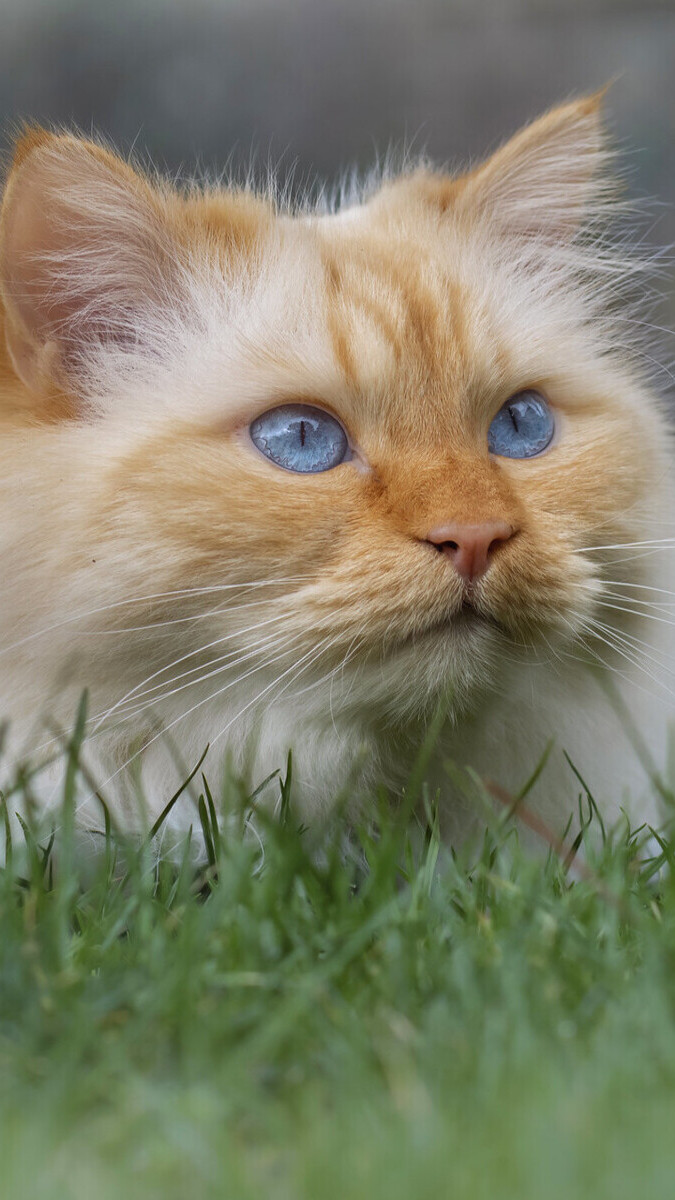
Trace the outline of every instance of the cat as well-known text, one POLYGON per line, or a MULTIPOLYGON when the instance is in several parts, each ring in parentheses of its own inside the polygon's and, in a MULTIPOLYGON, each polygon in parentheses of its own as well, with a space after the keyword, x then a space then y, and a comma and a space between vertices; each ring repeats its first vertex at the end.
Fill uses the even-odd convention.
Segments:
MULTIPOLYGON (((608 231, 622 212, 598 94, 556 107, 524 128, 479 166, 453 177, 421 161, 398 174, 385 172, 341 203, 286 206, 244 187, 174 186, 129 164, 99 142, 29 126, 14 146, 0 220, 0 559, 0 682, 6 727, 2 781, 11 806, 21 804, 12 783, 24 763, 34 806, 47 815, 61 798, 64 741, 86 688, 88 708, 77 809, 82 828, 101 828, 98 787, 120 827, 150 826, 208 744, 204 770, 216 780, 227 764, 257 783, 292 761, 297 820, 317 828, 337 810, 350 822, 379 783, 401 790, 433 722, 442 717, 426 773, 439 792, 444 837, 459 842, 483 819, 446 766, 451 761, 514 796, 548 751, 548 761, 527 797, 529 809, 553 831, 565 828, 584 780, 606 821, 665 822, 675 643, 669 629, 675 585, 671 436, 666 407, 646 372, 631 301, 644 264, 608 231)), ((198 822, 189 788, 165 823, 175 839, 198 822)), ((260 798, 274 806, 278 780, 260 798)))

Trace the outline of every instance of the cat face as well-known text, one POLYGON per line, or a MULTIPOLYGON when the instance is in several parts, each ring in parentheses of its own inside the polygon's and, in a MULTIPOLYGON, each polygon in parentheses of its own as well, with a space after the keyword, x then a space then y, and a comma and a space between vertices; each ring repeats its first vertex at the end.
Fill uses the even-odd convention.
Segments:
MULTIPOLYGON (((383 183, 369 198, 336 213, 277 213, 266 200, 228 192, 176 194, 139 176, 103 150, 75 139, 34 133, 20 144, 4 205, 2 255, 8 350, 7 417, 12 428, 34 429, 33 451, 42 480, 56 480, 67 454, 72 473, 44 514, 42 535, 70 549, 56 587, 83 611, 116 604, 115 650, 68 636, 82 684, 102 680, 106 704, 130 695, 134 713, 172 694, 186 708, 192 686, 207 687, 200 704, 249 678, 252 698, 311 687, 400 716, 447 693, 462 703, 488 684, 516 646, 573 643, 584 634, 602 586, 602 547, 632 541, 640 532, 664 433, 658 412, 613 340, 604 305, 613 267, 583 230, 605 202, 597 102, 585 101, 556 110, 522 132, 479 169, 454 181, 424 169, 383 183), (508 402, 531 404, 554 432, 541 452, 515 454, 490 432, 508 402), (306 430, 328 439, 316 470, 302 469, 306 430), (297 457, 270 454, 270 420, 297 457)), ((87 617, 94 628, 110 617, 87 617)))

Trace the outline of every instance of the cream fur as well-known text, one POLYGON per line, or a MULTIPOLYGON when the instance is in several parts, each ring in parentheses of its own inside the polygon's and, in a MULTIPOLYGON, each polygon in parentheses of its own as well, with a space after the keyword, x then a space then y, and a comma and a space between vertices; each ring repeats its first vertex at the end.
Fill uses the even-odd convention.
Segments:
MULTIPOLYGON (((624 805, 634 821, 664 821, 644 759, 666 779, 675 661, 670 625, 675 583, 671 437, 659 401, 644 375, 624 292, 634 290, 640 263, 605 230, 618 207, 609 179, 597 97, 557 109, 520 133, 478 170, 454 180, 424 167, 381 182, 345 210, 280 212, 269 199, 228 191, 177 193, 132 171, 107 151, 69 136, 32 132, 20 143, 4 196, 1 251, 7 353, 0 363, 0 684, 9 725, 2 783, 8 792, 20 763, 38 765, 31 791, 44 812, 58 803, 63 762, 48 764, 86 686, 90 693, 90 723, 84 758, 120 824, 147 826, 209 742, 206 768, 213 785, 228 759, 256 784, 293 755, 299 818, 316 826, 346 797, 352 814, 377 780, 401 788, 438 702, 449 714, 431 772, 440 785, 448 838, 464 837, 478 817, 449 781, 446 757, 515 792, 531 772, 552 737, 557 745, 529 801, 555 830, 563 827, 580 789, 562 751, 574 761, 612 823, 624 805), (323 476, 293 477, 260 458, 245 433, 252 417, 286 399, 320 403, 339 414, 355 445, 355 460, 323 476), (511 520, 522 531, 499 555, 476 593, 481 622, 463 617, 461 589, 449 563, 425 544, 426 531, 437 521, 495 519, 511 520), (536 384, 558 413, 557 443, 536 461, 490 460, 484 443, 490 419, 510 394, 536 384), (603 675, 611 680, 635 721, 646 754, 638 755, 604 690, 603 675), (598 675, 580 660, 603 664, 598 675)), ((89 784, 80 782, 82 828, 100 827, 100 811, 89 784)), ((195 822, 194 796, 186 795, 172 814, 170 830, 178 835, 195 822)))

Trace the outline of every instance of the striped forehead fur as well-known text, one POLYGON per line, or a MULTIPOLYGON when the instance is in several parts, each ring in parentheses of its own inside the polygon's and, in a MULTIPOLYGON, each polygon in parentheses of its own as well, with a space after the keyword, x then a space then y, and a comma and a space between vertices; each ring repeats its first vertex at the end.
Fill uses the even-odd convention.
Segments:
MULTIPOLYGON (((85 161, 83 179, 71 170, 66 188, 58 178, 62 225, 85 214, 89 224, 87 241, 42 253, 54 289, 73 302, 61 320, 90 328, 88 337, 75 339, 82 374, 92 395, 107 391, 106 377, 120 371, 142 377, 174 358, 186 336, 191 344, 217 327, 245 326, 254 311, 261 320, 260 299, 284 248, 277 222, 333 224, 358 236, 375 208, 385 214, 391 242, 404 241, 426 222, 432 235, 455 239, 458 273, 509 278, 519 273, 530 320, 538 304, 550 310, 556 322, 582 329, 605 355, 620 347, 620 362, 644 360, 646 320, 639 323, 629 301, 638 293, 644 319, 645 281, 661 262, 635 237, 635 206, 622 198, 613 161, 598 121, 589 120, 594 100, 572 122, 565 116, 562 138, 554 127, 543 144, 519 149, 516 139, 467 176, 435 170, 423 156, 390 154, 362 179, 352 172, 332 192, 293 194, 270 173, 262 190, 251 176, 240 185, 183 180, 179 189, 149 168, 134 171, 135 187, 105 166, 113 153, 102 143, 98 179, 85 161), (209 206, 223 205, 228 197, 234 225, 246 229, 229 271, 217 238, 208 236, 209 206), (148 263, 154 267, 154 278, 148 283, 148 263), (135 285, 136 304, 128 302, 135 285), (491 188, 490 172, 499 179, 491 188)), ((54 169, 73 138, 30 133, 24 138, 54 160, 54 169)), ((306 291, 307 279, 292 282, 306 291)))

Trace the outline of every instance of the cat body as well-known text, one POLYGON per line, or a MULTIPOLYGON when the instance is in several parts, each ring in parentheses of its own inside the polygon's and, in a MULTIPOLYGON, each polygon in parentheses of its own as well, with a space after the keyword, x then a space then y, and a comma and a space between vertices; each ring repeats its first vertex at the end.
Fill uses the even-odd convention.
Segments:
MULTIPOLYGON (((256 783, 284 768, 291 747, 298 819, 317 826, 338 807, 353 817, 377 783, 402 788, 437 711, 446 713, 428 775, 439 786, 447 838, 464 837, 481 815, 452 783, 449 760, 515 794, 554 742, 528 803, 557 832, 565 825, 580 785, 567 759, 580 771, 610 824, 625 807, 634 821, 663 822, 652 774, 665 789, 675 649, 667 618, 675 587, 671 444, 664 408, 645 380, 616 300, 635 265, 599 235, 613 207, 597 97, 554 110, 517 135, 480 168, 454 179, 424 167, 388 180, 337 211, 277 211, 270 199, 232 190, 175 190, 134 171, 105 149, 69 136, 30 131, 18 145, 6 187, 0 241, 4 347, 0 356, 0 688, 7 720, 3 786, 9 795, 19 764, 32 764, 30 790, 40 811, 58 805, 64 768, 62 749, 84 688, 89 695, 78 809, 83 828, 101 827, 94 782, 120 824, 137 829, 151 824, 208 745, 204 769, 213 781, 229 763, 256 783), (331 469, 287 469, 253 441, 254 426, 278 410, 309 419, 344 439, 344 457, 331 469), (495 419, 514 398, 555 428, 544 452, 518 458, 489 451, 495 419)), ((197 820, 190 790, 171 812, 169 827, 178 836, 197 820)))

